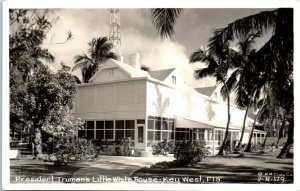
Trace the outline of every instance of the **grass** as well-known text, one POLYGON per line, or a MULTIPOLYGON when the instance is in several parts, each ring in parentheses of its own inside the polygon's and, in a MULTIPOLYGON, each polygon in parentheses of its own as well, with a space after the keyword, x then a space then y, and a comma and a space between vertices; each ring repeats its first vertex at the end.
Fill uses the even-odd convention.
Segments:
MULTIPOLYGON (((245 157, 241 157, 237 154, 231 154, 224 156, 220 156, 208 157, 201 162, 193 166, 181 167, 177 167, 175 162, 171 161, 160 162, 146 168, 146 167, 140 169, 134 172, 130 177, 143 179, 152 178, 157 178, 159 182, 168 183, 175 179, 183 183, 261 183, 265 184, 276 183, 293 183, 293 158, 281 159, 276 158, 281 149, 274 149, 274 153, 267 149, 265 153, 256 152, 252 153, 245 153, 245 157), (196 180, 200 180, 200 182, 196 182, 196 180)), ((84 174, 79 174, 82 176, 88 176, 89 173, 102 174, 101 169, 108 173, 106 174, 115 176, 118 174, 110 174, 113 173, 106 169, 109 167, 113 168, 114 160, 121 160, 117 157, 110 157, 109 160, 104 159, 102 160, 89 161, 60 167, 53 166, 53 163, 37 160, 33 160, 29 156, 25 157, 22 157, 21 160, 10 160, 10 175, 12 183, 16 183, 16 177, 48 177, 52 176, 57 177, 71 178, 74 177, 74 173, 83 170, 84 174), (95 165, 101 165, 102 163, 108 166, 95 169, 95 165), (83 168, 92 169, 85 172, 83 168)), ((126 171, 128 164, 125 162, 121 167, 126 171)), ((121 173, 121 171, 115 169, 114 173, 121 173)))
MULTIPOLYGON (((78 171, 79 169, 87 167, 97 163, 92 161, 74 164, 66 166, 54 166, 53 163, 49 162, 45 162, 42 160, 33 160, 28 157, 24 157, 26 158, 22 158, 19 160, 10 160, 10 180, 12 183, 16 183, 17 178, 27 178, 29 177, 34 178, 43 177, 47 178, 47 177, 51 178, 52 176, 54 177, 61 177, 70 178, 72 177, 74 172, 78 171)), ((54 183, 59 179, 54 178, 54 181, 50 183, 54 183)))
POLYGON ((199 183, 194 181, 200 177, 202 177, 200 183, 256 183, 293 183, 293 158, 285 159, 275 159, 281 149, 275 149, 275 151, 262 153, 257 152, 253 153, 245 153, 245 156, 240 158, 238 154, 232 154, 225 156, 218 156, 208 157, 203 161, 194 166, 182 167, 177 167, 175 161, 165 162, 161 162, 151 166, 150 168, 143 168, 136 171, 132 176, 141 178, 156 177, 162 182, 176 177, 182 183, 199 183), (188 176, 193 181, 185 181, 188 176))

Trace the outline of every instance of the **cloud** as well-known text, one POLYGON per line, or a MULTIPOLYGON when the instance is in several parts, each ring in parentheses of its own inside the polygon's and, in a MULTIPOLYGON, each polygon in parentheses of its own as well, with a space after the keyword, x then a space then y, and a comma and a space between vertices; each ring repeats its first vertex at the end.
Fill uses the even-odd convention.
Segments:
MULTIPOLYGON (((178 42, 168 41, 161 41, 158 37, 154 37, 144 31, 148 27, 140 27, 141 24, 152 28, 149 15, 138 10, 125 10, 122 15, 122 23, 124 23, 121 28, 122 46, 118 48, 117 52, 121 52, 125 59, 124 62, 128 62, 128 58, 129 54, 139 52, 141 56, 141 64, 147 66, 152 70, 157 70, 171 68, 177 68, 178 71, 187 84, 195 87, 214 84, 214 81, 210 80, 206 83, 202 83, 208 80, 195 80, 193 77, 193 71, 196 65, 189 64, 189 60, 185 46, 184 46, 178 42), (133 22, 135 17, 139 17, 136 21, 137 23, 133 22), (149 23, 149 26, 144 24, 142 23, 149 23)), ((74 56, 78 54, 83 54, 87 52, 88 45, 87 44, 93 37, 108 36, 109 22, 109 11, 105 9, 98 10, 96 9, 87 10, 59 9, 49 11, 48 17, 50 21, 58 16, 59 18, 49 33, 44 46, 55 56, 56 60, 54 64, 52 64, 53 68, 57 69, 60 67, 60 63, 63 62, 69 66, 74 67, 74 56), (64 44, 56 44, 48 45, 52 38, 52 43, 61 42, 65 41, 68 31, 72 32, 74 39, 64 44)), ((81 78, 81 74, 80 70, 76 70, 74 74, 81 78)))
MULTIPOLYGON (((120 49, 124 58, 124 63, 128 62, 128 58, 130 54, 138 52, 141 56, 141 64, 150 68, 150 70, 158 70, 172 68, 176 68, 183 79, 187 84, 193 87, 197 87, 207 85, 215 85, 215 80, 210 78, 199 80, 194 80, 194 69, 199 67, 199 64, 189 64, 189 59, 186 52, 186 48, 178 42, 174 42, 170 40, 166 40, 162 41, 159 38, 155 39, 144 36, 144 35, 132 28, 127 28, 122 31, 122 45, 120 49)), ((201 67, 205 67, 202 64, 201 67)))

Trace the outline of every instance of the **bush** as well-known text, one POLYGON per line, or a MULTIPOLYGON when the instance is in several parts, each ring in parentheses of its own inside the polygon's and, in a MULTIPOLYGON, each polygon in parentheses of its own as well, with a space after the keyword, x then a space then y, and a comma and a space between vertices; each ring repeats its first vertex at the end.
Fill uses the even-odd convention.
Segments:
POLYGON ((176 143, 174 152, 174 156, 176 160, 177 165, 182 167, 185 166, 189 165, 193 165, 199 162, 201 162, 204 158, 210 154, 209 152, 209 148, 205 146, 207 145, 206 144, 204 140, 199 140, 201 141, 188 141, 177 143, 176 143))
POLYGON ((83 161, 95 159, 97 156, 98 158, 98 153, 99 153, 96 148, 91 141, 87 141, 86 139, 78 139, 78 140, 67 138, 69 137, 64 137, 60 138, 54 142, 54 153, 52 154, 48 154, 48 160, 46 161, 54 162, 54 165, 59 166, 66 165, 83 161))
POLYGON ((153 155, 166 155, 168 153, 174 153, 175 145, 174 141, 169 141, 169 142, 166 140, 163 141, 158 143, 152 146, 153 151, 152 152, 153 155))

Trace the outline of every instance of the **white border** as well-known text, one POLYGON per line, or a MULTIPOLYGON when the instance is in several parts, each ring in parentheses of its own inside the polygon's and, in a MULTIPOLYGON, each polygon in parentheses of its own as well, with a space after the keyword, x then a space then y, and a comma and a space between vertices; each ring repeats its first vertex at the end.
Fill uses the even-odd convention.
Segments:
MULTIPOLYGON (((2 82, 2 120, 2 163, 2 188, 6 190, 37 190, 41 189, 64 190, 114 190, 118 189, 129 190, 213 190, 252 190, 273 190, 300 190, 300 183, 296 180, 300 180, 299 171, 299 160, 300 156, 299 149, 299 141, 295 137, 294 175, 294 184, 287 185, 273 184, 197 184, 193 185, 189 184, 178 184, 174 185, 164 184, 103 184, 19 184, 10 184, 10 169, 8 156, 9 146, 8 136, 3 136, 9 134, 9 84, 8 67, 9 41, 8 36, 9 32, 8 21, 8 9, 11 8, 109 8, 118 6, 118 8, 139 8, 168 7, 172 8, 176 7, 189 8, 265 8, 294 7, 294 37, 295 55, 300 52, 299 45, 300 40, 299 35, 300 23, 299 18, 300 14, 299 1, 279 0, 247 0, 212 0, 208 1, 190 0, 186 1, 180 0, 147 0, 111 0, 97 1, 87 0, 81 1, 63 0, 44 0, 40 1, 36 0, 11 0, 3 2, 3 57, 2 61, 3 65, 2 82)), ((294 135, 297 135, 300 131, 298 127, 300 123, 297 119, 299 112, 297 105, 299 106, 299 89, 296 88, 300 81, 298 75, 300 61, 298 57, 294 56, 295 89, 294 93, 295 97, 295 131, 294 135)))

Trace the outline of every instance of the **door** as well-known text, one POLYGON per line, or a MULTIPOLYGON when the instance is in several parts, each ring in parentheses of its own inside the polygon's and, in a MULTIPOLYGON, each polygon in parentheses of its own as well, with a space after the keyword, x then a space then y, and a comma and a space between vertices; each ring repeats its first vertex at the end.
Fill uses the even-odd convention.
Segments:
POLYGON ((144 128, 145 130, 145 125, 141 124, 137 124, 136 129, 137 134, 136 132, 135 143, 135 148, 138 149, 143 149, 147 148, 145 146, 145 135, 144 128))

